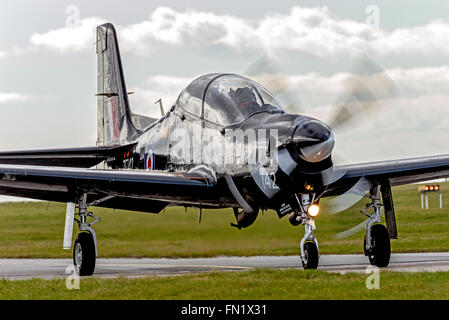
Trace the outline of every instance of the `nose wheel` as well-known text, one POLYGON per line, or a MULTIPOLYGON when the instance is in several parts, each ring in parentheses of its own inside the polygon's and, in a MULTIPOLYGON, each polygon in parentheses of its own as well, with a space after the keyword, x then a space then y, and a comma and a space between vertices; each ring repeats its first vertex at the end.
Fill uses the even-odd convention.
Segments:
POLYGON ((312 218, 309 218, 304 222, 305 226, 305 234, 300 243, 301 251, 301 259, 302 265, 304 269, 317 269, 319 261, 319 255, 318 242, 314 235, 313 231, 316 229, 314 221, 312 218))
POLYGON ((298 203, 299 205, 300 211, 296 212, 289 217, 290 221, 293 225, 303 224, 305 228, 304 236, 301 240, 300 245, 300 254, 302 265, 304 269, 317 269, 319 262, 319 253, 318 242, 314 234, 314 230, 316 230, 316 228, 314 220, 311 216, 307 214, 307 209, 310 205, 314 203, 314 195, 305 194, 301 195, 301 199, 297 198, 298 203))
POLYGON ((319 261, 319 256, 318 249, 314 241, 307 241, 304 245, 303 251, 303 255, 301 257, 303 268, 307 270, 308 269, 317 269, 319 261))

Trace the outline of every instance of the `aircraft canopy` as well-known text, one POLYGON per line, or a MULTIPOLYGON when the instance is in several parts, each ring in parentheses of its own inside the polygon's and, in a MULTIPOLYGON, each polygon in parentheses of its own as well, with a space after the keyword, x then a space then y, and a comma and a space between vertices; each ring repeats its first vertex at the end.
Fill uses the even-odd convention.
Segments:
POLYGON ((181 93, 177 101, 177 106, 180 107, 191 114, 211 122, 224 126, 239 123, 256 113, 267 112, 284 112, 280 105, 270 93, 258 83, 247 78, 233 74, 209 74, 196 79, 185 89, 181 93))

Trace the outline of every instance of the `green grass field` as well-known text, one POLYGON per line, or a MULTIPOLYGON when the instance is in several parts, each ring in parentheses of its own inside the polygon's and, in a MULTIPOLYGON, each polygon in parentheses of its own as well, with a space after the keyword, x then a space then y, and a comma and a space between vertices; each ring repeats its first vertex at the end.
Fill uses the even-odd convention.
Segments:
MULTIPOLYGON (((304 271, 299 268, 288 270, 259 270, 236 272, 215 272, 180 276, 112 279, 81 278, 80 290, 68 290, 65 286, 65 279, 53 280, 36 279, 23 281, 0 280, 0 299, 285 299, 449 299, 449 273, 401 273, 381 271, 380 290, 368 290, 365 285, 367 274, 331 274, 320 271, 304 271)), ((221 255, 276 255, 299 254, 299 241, 304 232, 302 226, 292 227, 286 217, 280 221, 273 211, 260 216, 254 225, 244 231, 229 227, 234 220, 231 210, 204 210, 201 224, 197 223, 197 212, 190 208, 186 214, 183 208, 170 208, 159 215, 95 208, 93 212, 103 220, 95 225, 99 238, 99 257, 203 257, 221 255)), ((39 202, 35 203, 0 203, 0 258, 44 258, 71 257, 71 251, 62 251, 65 205, 56 203, 39 202)), ((420 210, 420 199, 416 184, 393 189, 400 240, 392 240, 392 252, 449 251, 449 198, 444 197, 444 209, 439 209, 437 195, 433 194, 430 198, 431 210, 420 210)), ((367 201, 366 199, 346 212, 335 215, 325 214, 326 202, 322 203, 323 211, 316 221, 321 253, 362 253, 363 231, 341 240, 335 240, 334 235, 363 221, 364 217, 358 212, 367 201)), ((448 194, 449 184, 441 184, 444 195, 448 194)))
MULTIPOLYGON (((103 219, 95 227, 98 235, 99 247, 99 257, 204 257, 222 255, 248 256, 253 255, 285 255, 298 254, 299 242, 304 232, 303 226, 294 227, 289 224, 287 216, 280 220, 274 212, 261 213, 255 224, 246 229, 239 230, 229 226, 235 220, 231 210, 204 210, 201 224, 197 224, 197 211, 190 208, 186 214, 183 208, 168 208, 158 215, 100 208, 92 208, 94 213, 103 219)), ((65 204, 42 202, 35 203, 26 202, 24 203, 0 203, 0 258, 50 258, 71 257, 71 252, 62 250, 62 245, 65 216, 65 204)), ((437 194, 430 194, 430 210, 420 210, 420 198, 416 185, 394 188, 393 192, 396 208, 399 236, 399 240, 392 240, 392 252, 449 251, 449 183, 441 184, 444 197, 443 209, 438 208, 437 194)), ((353 253, 362 253, 364 231, 360 231, 350 237, 338 240, 333 237, 337 234, 356 225, 366 218, 358 212, 368 200, 364 199, 348 211, 335 215, 326 214, 326 202, 322 202, 322 212, 316 220, 317 229, 316 233, 322 254, 353 253)))
POLYGON ((180 276, 160 277, 150 277, 135 279, 123 278, 113 279, 81 278, 79 290, 67 290, 65 279, 53 280, 44 280, 36 279, 24 281, 16 281, 0 280, 0 299, 84 299, 91 300, 100 299, 187 300, 236 300, 253 299, 258 300, 273 299, 278 300, 355 299, 449 299, 449 274, 444 272, 434 273, 410 273, 380 272, 379 289, 367 289, 365 283, 367 278, 367 274, 331 274, 321 271, 305 271, 297 269, 287 270, 261 270, 237 272, 218 272, 180 276))

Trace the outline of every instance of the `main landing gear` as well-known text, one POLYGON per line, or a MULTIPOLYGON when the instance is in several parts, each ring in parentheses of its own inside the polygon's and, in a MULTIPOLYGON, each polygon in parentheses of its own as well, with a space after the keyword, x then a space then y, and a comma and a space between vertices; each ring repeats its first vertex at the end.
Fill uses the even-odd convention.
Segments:
POLYGON ((97 223, 100 219, 87 210, 87 196, 85 193, 79 201, 79 219, 74 219, 78 224, 80 232, 75 239, 73 250, 73 260, 76 273, 81 276, 89 276, 94 273, 97 254, 97 238, 95 230, 92 227, 93 224, 97 223), (92 222, 88 223, 87 218, 88 216, 94 219, 92 222))
POLYGON ((366 233, 364 241, 364 252, 366 256, 368 256, 370 263, 378 267, 385 267, 389 264, 391 253, 390 236, 387 228, 381 224, 381 209, 382 205, 380 201, 380 185, 374 185, 370 192, 370 196, 372 203, 368 204, 361 212, 366 215, 369 219, 365 227, 366 233), (366 212, 371 207, 374 211, 373 215, 366 212))

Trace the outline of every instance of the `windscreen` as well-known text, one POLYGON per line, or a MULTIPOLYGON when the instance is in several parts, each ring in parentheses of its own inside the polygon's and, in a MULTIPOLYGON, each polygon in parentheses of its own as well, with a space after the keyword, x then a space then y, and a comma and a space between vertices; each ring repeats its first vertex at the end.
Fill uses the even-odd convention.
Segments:
POLYGON ((228 125, 241 122, 256 113, 265 112, 284 112, 279 104, 271 94, 259 84, 253 81, 237 75, 224 75, 217 78, 210 83, 206 91, 204 107, 204 119, 222 125, 228 125))
POLYGON ((224 126, 240 123, 252 115, 257 113, 266 112, 284 112, 280 105, 275 99, 267 90, 257 83, 241 76, 229 74, 209 74, 196 79, 182 92, 177 101, 178 106, 192 114, 199 117, 202 116, 206 120, 224 126))

